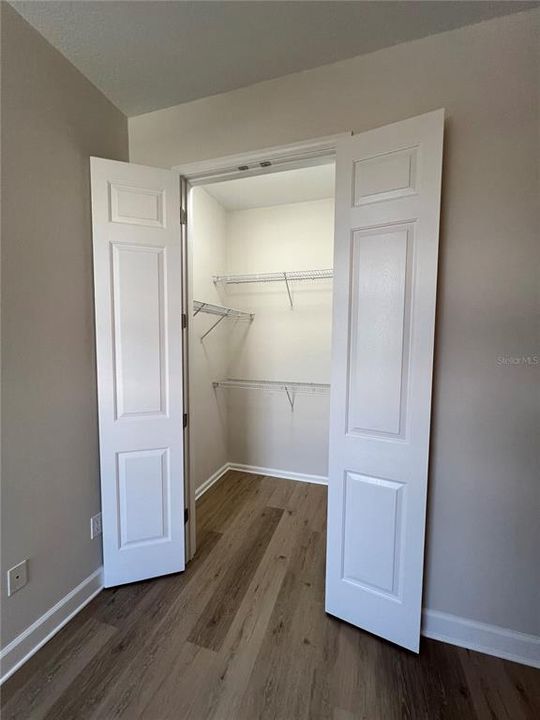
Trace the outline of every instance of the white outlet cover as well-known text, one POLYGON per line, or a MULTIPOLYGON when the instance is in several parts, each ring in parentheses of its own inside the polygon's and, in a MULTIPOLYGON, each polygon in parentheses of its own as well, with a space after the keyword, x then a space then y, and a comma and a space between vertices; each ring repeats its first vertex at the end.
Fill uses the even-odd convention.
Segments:
POLYGON ((26 585, 28 581, 28 562, 26 559, 7 571, 7 576, 8 596, 12 595, 26 585))
POLYGON ((90 534, 91 540, 102 533, 102 518, 101 513, 98 513, 92 517, 90 521, 90 534))

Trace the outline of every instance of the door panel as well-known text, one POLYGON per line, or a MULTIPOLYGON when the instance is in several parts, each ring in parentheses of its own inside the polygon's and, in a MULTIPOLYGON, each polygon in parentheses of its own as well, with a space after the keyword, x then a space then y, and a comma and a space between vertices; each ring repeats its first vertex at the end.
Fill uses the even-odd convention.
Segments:
POLYGON ((157 449, 118 453, 119 507, 120 531, 120 548, 122 549, 130 545, 170 540, 169 530, 170 526, 170 494, 169 449, 157 449))
POLYGON ((441 110, 343 140, 338 147, 336 166, 336 213, 333 345, 330 442, 326 608, 329 613, 418 652, 420 626, 430 418, 444 112, 441 110))
POLYGON ((117 418, 141 415, 161 415, 167 413, 166 364, 167 333, 165 319, 164 248, 112 243, 112 280, 114 291, 114 310, 113 327, 116 386, 117 418))
POLYGON ((401 420, 401 393, 403 369, 405 297, 406 284, 408 232, 406 227, 395 227, 355 233, 352 240, 351 343, 349 354, 350 382, 348 391, 349 403, 349 433, 363 433, 373 431, 399 435, 401 420))
POLYGON ((170 171, 93 158, 91 162, 96 332, 104 563, 105 586, 110 586, 183 570, 185 563, 184 532, 184 471, 182 363, 182 268, 178 178, 170 171))
POLYGON ((403 505, 403 485, 397 482, 365 476, 348 472, 346 476, 345 498, 345 521, 343 563, 343 576, 345 580, 361 587, 369 587, 395 596, 398 592, 397 582, 399 565, 400 545, 399 530, 403 505), (376 554, 372 550, 373 546, 377 548, 376 554))

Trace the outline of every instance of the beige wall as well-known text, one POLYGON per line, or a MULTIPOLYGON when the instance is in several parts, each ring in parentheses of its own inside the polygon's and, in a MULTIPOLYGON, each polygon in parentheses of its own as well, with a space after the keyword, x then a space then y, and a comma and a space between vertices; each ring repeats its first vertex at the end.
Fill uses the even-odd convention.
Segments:
MULTIPOLYGON (((254 312, 255 318, 248 331, 241 323, 231 328, 229 377, 236 378, 324 383, 330 382, 332 283, 329 279, 315 282, 290 283, 295 308, 292 312, 284 283, 227 286, 222 290, 225 304, 254 312)), ((220 391, 227 397, 229 410, 229 458, 230 462, 326 478, 328 474, 328 445, 329 395, 297 394, 292 413, 285 393, 240 391, 220 391)), ((332 268, 333 262, 334 198, 228 212, 227 221, 227 274, 257 273, 332 268)))
POLYGON ((89 155, 127 159, 127 119, 7 4, 2 2, 2 462, 2 637, 4 646, 101 565, 100 539, 89 540, 89 518, 100 510, 92 284, 89 155), (29 584, 10 598, 6 597, 6 569, 29 557, 29 584))
POLYGON ((502 18, 387 49, 383 51, 130 119, 130 153, 132 161, 166 166, 351 130, 357 132, 445 106, 447 114, 433 420, 425 606, 528 633, 540 633, 539 597, 540 497, 538 442, 538 384, 540 367, 505 363, 499 359, 538 353, 538 327, 532 315, 538 306, 535 291, 539 267, 539 87, 539 10, 502 18))
MULTIPOLYGON (((229 320, 222 321, 201 343, 200 338, 217 320, 216 316, 200 312, 193 318, 190 348, 190 369, 189 378, 191 477, 192 486, 197 489, 229 461, 227 433, 228 419, 227 405, 222 396, 214 392, 212 382, 227 375, 228 354, 229 320)), ((190 196, 191 205, 188 211, 192 221, 190 235, 193 299, 222 305, 218 290, 212 279, 214 275, 226 274, 226 210, 201 187, 194 189, 190 196)))

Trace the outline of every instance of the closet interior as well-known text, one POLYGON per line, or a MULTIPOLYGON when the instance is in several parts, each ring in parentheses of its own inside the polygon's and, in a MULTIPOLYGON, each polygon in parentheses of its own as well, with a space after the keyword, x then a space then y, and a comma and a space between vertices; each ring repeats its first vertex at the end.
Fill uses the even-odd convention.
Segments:
POLYGON ((196 186, 189 195, 192 313, 189 330, 190 481, 197 497, 228 467, 266 474, 324 482, 328 472, 328 442, 334 222, 334 162, 196 186))

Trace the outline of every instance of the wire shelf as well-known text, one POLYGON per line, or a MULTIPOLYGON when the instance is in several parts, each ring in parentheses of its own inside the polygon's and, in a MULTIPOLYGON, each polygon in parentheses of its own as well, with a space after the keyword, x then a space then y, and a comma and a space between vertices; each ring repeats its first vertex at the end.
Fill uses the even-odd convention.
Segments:
POLYGON ((193 315, 195 316, 201 312, 219 317, 201 337, 201 341, 226 318, 246 320, 250 322, 254 319, 254 313, 252 313, 211 303, 193 300, 193 315))
POLYGON ((294 305, 290 282, 311 280, 312 281, 333 278, 333 269, 328 268, 322 269, 295 271, 288 271, 268 273, 213 276, 214 283, 227 285, 236 284, 257 283, 284 282, 287 292, 291 309, 294 305))
POLYGON ((252 320, 255 314, 244 311, 215 304, 194 300, 193 303, 193 311, 195 316, 200 312, 220 316, 252 320))
POLYGON ((294 408, 294 402, 296 394, 306 394, 327 395, 330 389, 330 385, 326 383, 312 383, 289 381, 281 381, 259 380, 259 381, 239 379, 227 379, 219 381, 212 382, 215 389, 219 387, 244 389, 249 390, 280 391, 285 392, 292 411, 294 408))
POLYGON ((322 269, 295 271, 289 271, 266 273, 246 274, 213 276, 214 283, 231 284, 257 283, 312 280, 333 279, 333 268, 322 269))

